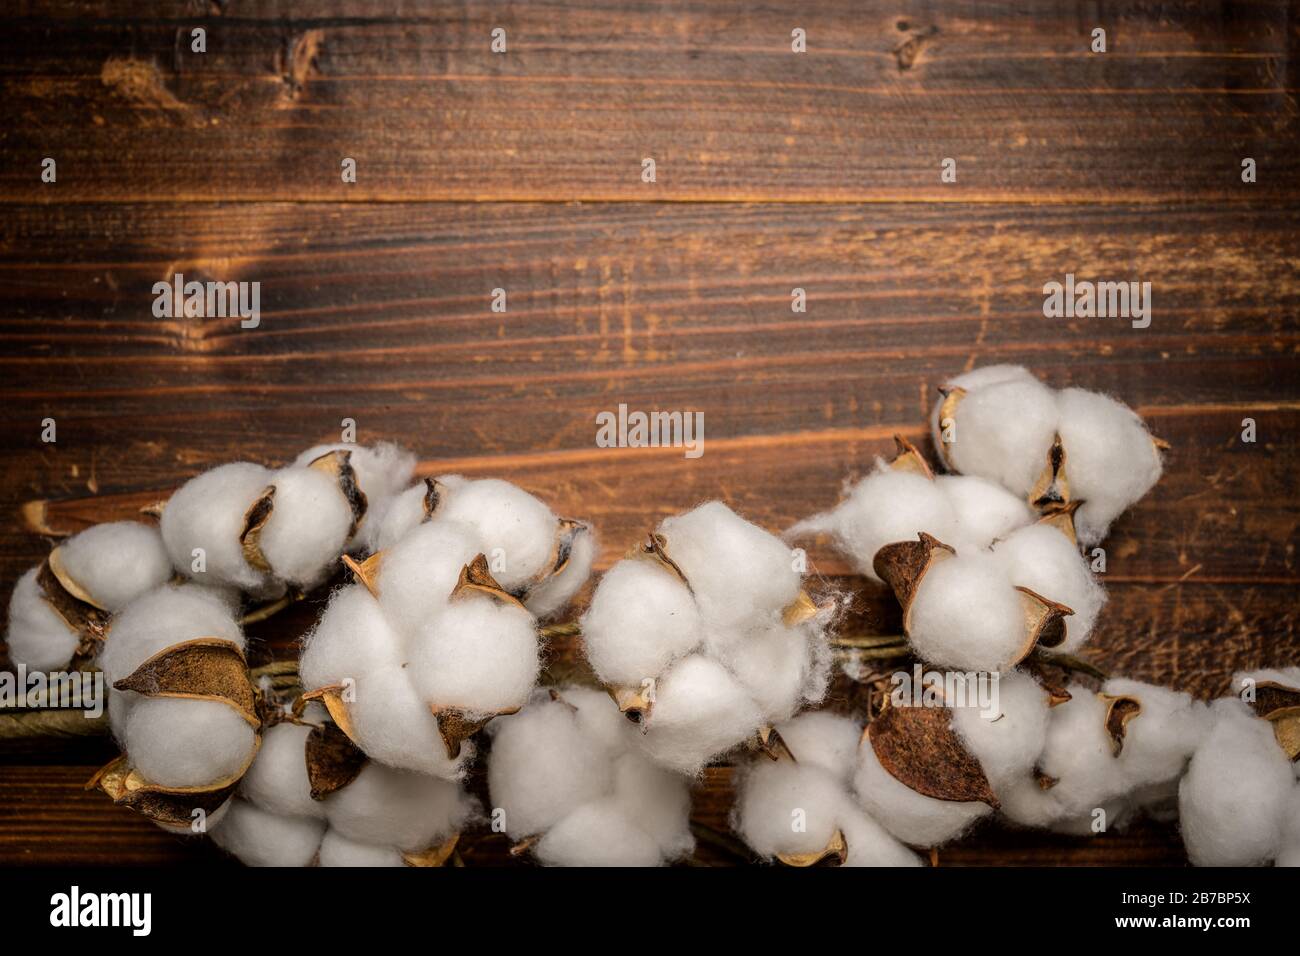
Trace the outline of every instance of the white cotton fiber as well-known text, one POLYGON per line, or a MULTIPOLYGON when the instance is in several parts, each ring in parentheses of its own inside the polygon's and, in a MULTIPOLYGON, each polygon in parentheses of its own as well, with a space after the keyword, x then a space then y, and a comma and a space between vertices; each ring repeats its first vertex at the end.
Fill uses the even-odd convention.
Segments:
POLYGON ((1279 852, 1288 804, 1296 786, 1292 770, 1268 722, 1254 717, 1240 701, 1228 697, 1211 704, 1212 727, 1192 758, 1181 784, 1179 795, 1180 825, 1189 857, 1197 866, 1249 866, 1265 864, 1279 852))
POLYGON ((303 687, 310 690, 341 684, 348 679, 357 680, 363 675, 378 669, 399 667, 404 657, 404 643, 381 611, 378 603, 362 585, 352 585, 336 591, 313 631, 306 638, 299 668, 303 687))
POLYGON ((229 592, 191 583, 177 585, 167 584, 143 595, 130 603, 114 618, 98 658, 98 663, 110 684, 129 676, 143 663, 155 654, 173 645, 201 637, 216 638, 232 642, 242 650, 245 642, 236 617, 232 597, 229 592))
POLYGON ((711 501, 683 514, 666 518, 658 529, 666 540, 668 554, 689 581, 702 614, 714 626, 729 626, 744 618, 779 617, 781 610, 793 602, 799 593, 801 576, 795 568, 790 548, 776 536, 742 518, 720 501, 711 501))
POLYGON ((401 867, 406 865, 400 852, 395 847, 363 843, 351 840, 331 828, 326 831, 319 847, 319 865, 323 867, 351 867, 356 868, 401 867))
POLYGON ((550 570, 558 531, 558 519, 544 503, 519 487, 500 479, 481 479, 457 485, 451 483, 439 507, 437 521, 459 522, 473 528, 482 542, 497 581, 507 590, 512 591, 527 585, 535 578, 550 570))
POLYGON ((80 641, 80 635, 63 620, 46 600, 37 582, 39 567, 29 569, 18 581, 10 599, 8 628, 6 637, 10 658, 14 665, 21 664, 34 671, 47 671, 65 668, 73 658, 80 641))
POLYGON ((1126 723, 1122 748, 1118 761, 1131 789, 1177 779, 1184 771, 1186 764, 1209 731, 1211 724, 1210 711, 1206 705, 1195 700, 1188 694, 1132 680, 1116 678, 1106 682, 1101 689, 1107 695, 1135 697, 1141 704, 1141 712, 1126 723))
POLYGON ((384 613, 396 628, 409 639, 420 632, 446 606, 465 566, 484 550, 484 544, 469 526, 449 519, 419 525, 389 550, 381 554, 377 584, 384 613))
POLYGON ((653 838, 615 802, 608 800, 583 804, 561 820, 544 835, 535 848, 538 860, 546 866, 633 867, 650 867, 662 865, 665 861, 660 848, 653 838))
POLYGON ((453 708, 477 714, 489 714, 522 706, 535 682, 541 665, 534 618, 518 605, 500 602, 490 596, 472 593, 453 601, 420 635, 410 654, 408 672, 413 685, 427 703, 442 708, 453 708))
POLYGON ((703 637, 702 621, 690 591, 671 571, 649 560, 625 560, 617 563, 604 575, 594 593, 588 610, 581 620, 581 628, 588 658, 601 680, 612 685, 639 686, 643 679, 656 677, 673 661, 695 649, 703 637))
POLYGON ((273 472, 259 465, 246 462, 237 462, 216 467, 186 482, 168 500, 160 521, 160 530, 173 565, 178 571, 204 583, 233 585, 248 591, 260 591, 268 585, 267 575, 248 564, 244 557, 240 540, 247 510, 271 483, 273 472), (195 571, 193 550, 203 549, 204 571, 195 571))
POLYGON ((1036 767, 1058 782, 1047 792, 1060 809, 1059 816, 1079 816, 1128 790, 1123 766, 1115 758, 1110 737, 1105 726, 1107 703, 1079 683, 1067 687, 1072 699, 1051 709, 1047 738, 1036 767))
POLYGON ((425 511, 428 488, 425 482, 420 481, 396 495, 391 501, 382 518, 378 522, 367 521, 366 525, 370 528, 374 550, 388 550, 398 543, 411 531, 425 521, 428 516, 425 511))
POLYGON ((116 612, 140 595, 167 582, 172 575, 171 563, 160 533, 156 528, 132 521, 122 521, 95 525, 69 538, 59 548, 63 566, 74 581, 93 598, 96 605, 110 612, 116 612))
POLYGON ((1105 593, 1076 547, 1063 533, 1048 524, 1034 524, 1018 530, 997 544, 994 551, 1013 585, 1027 588, 1046 598, 1069 607, 1075 613, 1065 618, 1066 638, 1051 650, 1063 653, 1074 653, 1090 636, 1098 615, 1106 599, 1105 593))
POLYGON ((665 859, 675 859, 690 853, 694 847, 694 838, 690 829, 691 799, 689 789, 681 777, 655 765, 638 752, 625 752, 613 762, 613 802, 631 819, 654 840, 665 859))
POLYGON ((778 725, 776 730, 800 765, 821 767, 842 784, 848 784, 852 777, 863 727, 854 720, 825 711, 811 711, 778 725))
POLYGON ((324 823, 314 819, 278 815, 262 809, 245 800, 232 800, 229 809, 220 822, 209 826, 209 833, 219 846, 248 866, 303 867, 310 865, 317 853, 324 830, 324 823))
POLYGON ((256 735, 250 724, 227 704, 209 700, 159 697, 139 699, 132 706, 122 742, 134 768, 148 781, 164 787, 201 787, 229 779, 247 766, 255 751, 256 735))
POLYGON ((389 665, 369 670, 355 678, 352 700, 347 704, 355 744, 372 759, 396 768, 453 780, 463 776, 464 768, 476 751, 473 741, 464 741, 456 760, 449 759, 434 714, 412 685, 406 670, 399 665, 389 665))
POLYGON ((844 863, 845 867, 920 867, 926 865, 921 857, 902 843, 856 805, 850 805, 839 818, 839 826, 847 846, 847 856, 844 863))
POLYGON ((1065 469, 1073 498, 1083 502, 1075 517, 1077 532, 1082 543, 1091 544, 1103 539, 1113 519, 1144 495, 1159 479, 1162 468, 1160 456, 1141 418, 1127 406, 1105 395, 1071 387, 1060 392, 1057 397, 1060 414, 1058 429, 1067 455, 1065 469))
POLYGON ((991 813, 993 808, 981 802, 945 801, 923 795, 911 789, 889 774, 880 763, 869 740, 864 739, 859 747, 854 786, 859 802, 873 819, 904 843, 924 847, 939 845, 958 836, 979 819, 991 813))
POLYGON ((397 495, 410 484, 416 463, 415 455, 403 448, 390 442, 380 442, 370 447, 349 443, 339 443, 315 446, 300 454, 294 462, 294 466, 303 466, 332 451, 350 451, 349 462, 354 472, 356 483, 367 499, 367 511, 358 530, 358 537, 369 550, 377 550, 376 540, 386 512, 397 495))
POLYGON ((787 721, 806 699, 816 702, 824 695, 829 676, 830 655, 817 652, 825 643, 817 633, 810 641, 808 630, 776 623, 746 633, 737 641, 728 642, 714 652, 717 660, 724 664, 749 693, 767 722, 787 721))
POLYGON ((358 842, 392 846, 404 851, 420 851, 439 843, 458 830, 471 814, 473 806, 466 794, 455 784, 444 780, 394 769, 372 762, 366 765, 354 781, 322 800, 329 825, 343 836, 358 842))
POLYGON ((540 619, 551 617, 567 605, 589 576, 598 550, 595 532, 589 528, 585 528, 574 535, 571 542, 568 562, 562 570, 533 587, 525 598, 524 602, 529 611, 540 619))
POLYGON ((311 798, 311 787, 307 772, 305 752, 306 742, 313 727, 287 722, 282 722, 266 730, 255 760, 241 781, 241 796, 269 812, 287 816, 324 817, 322 805, 311 798))
POLYGON ((1014 665, 1027 651, 1028 632, 1025 623, 1021 596, 1009 582, 998 561, 986 552, 974 552, 934 562, 922 579, 913 596, 908 624, 908 637, 917 654, 930 663, 960 670, 999 671, 1014 665))
POLYGON ((290 467, 274 473, 271 480, 275 488, 274 507, 260 534, 259 546, 263 556, 278 578, 305 590, 313 588, 331 571, 346 545, 353 519, 352 510, 335 477, 318 470, 304 467, 290 467))
POLYGON ((849 801, 842 784, 831 773, 814 765, 803 765, 786 760, 772 761, 764 757, 752 761, 738 783, 738 796, 733 818, 733 829, 760 857, 771 858, 779 854, 793 855, 819 852, 826 848, 836 831, 849 801))
POLYGON ((1017 377, 991 384, 970 387, 957 406, 954 415, 953 441, 937 446, 946 449, 948 460, 956 471, 996 480, 1014 494, 1026 497, 1047 464, 1047 454, 1057 431, 1059 417, 1055 393, 1032 377, 1017 377))
POLYGON ((974 703, 953 708, 952 727, 977 759, 996 792, 1002 783, 1030 773, 1045 744, 1049 721, 1048 695, 1031 676, 1011 671, 999 674, 995 683, 990 683, 990 707, 974 703))
POLYGON ((757 706, 741 684, 721 665, 703 655, 693 654, 677 662, 657 683, 653 707, 648 718, 643 721, 642 748, 658 763, 687 775, 696 775, 708 761, 749 739, 762 723, 762 716, 757 706))
POLYGON ((934 535, 960 551, 987 547, 993 542, 1030 523, 1036 517, 1025 500, 1013 494, 994 482, 976 476, 954 475, 942 475, 934 478, 934 484, 948 499, 956 523, 952 540, 934 535))

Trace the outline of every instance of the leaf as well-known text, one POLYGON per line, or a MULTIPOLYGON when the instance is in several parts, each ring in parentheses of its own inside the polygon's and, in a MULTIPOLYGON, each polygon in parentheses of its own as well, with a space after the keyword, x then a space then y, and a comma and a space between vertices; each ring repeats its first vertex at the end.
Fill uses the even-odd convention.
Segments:
POLYGON ((460 833, 455 833, 441 843, 422 851, 408 852, 403 852, 402 857, 407 866, 416 867, 443 867, 453 855, 460 837, 460 833))
POLYGON ((873 559, 873 571, 892 588, 903 610, 904 630, 908 629, 912 601, 922 579, 934 563, 950 558, 956 554, 955 550, 927 533, 920 532, 916 541, 897 542, 885 545, 878 550, 873 559))
POLYGON ((240 648, 231 641, 213 637, 201 637, 168 647, 149 658, 130 675, 114 683, 114 689, 134 691, 144 696, 211 700, 226 704, 237 712, 255 729, 260 729, 261 722, 257 714, 257 695, 249 677, 246 660, 240 648))
POLYGON ((1071 502, 1069 483, 1065 473, 1066 453, 1058 433, 1047 453, 1047 462, 1028 495, 1028 500, 1031 506, 1041 511, 1065 506, 1071 502))
POLYGON ((367 757, 341 728, 331 722, 313 728, 307 737, 304 753, 312 800, 322 800, 328 795, 341 789, 357 778, 367 761, 367 757))
POLYGON ((847 844, 841 831, 837 828, 823 850, 799 854, 776 854, 776 859, 784 865, 797 868, 806 868, 816 866, 841 866, 846 862, 848 854, 847 844))
POLYGON ((368 505, 367 497, 357 483, 356 475, 350 460, 352 454, 351 450, 336 449, 312 460, 307 467, 321 472, 334 478, 352 513, 352 520, 348 535, 349 540, 353 537, 367 513, 368 505))
POLYGON ((486 724, 496 717, 518 713, 518 707, 480 716, 476 715, 472 716, 459 709, 431 706, 431 710, 437 721, 439 733, 444 743, 449 761, 459 759, 463 742, 484 728, 486 724))
POLYGON ((865 733, 879 762, 890 775, 913 791, 939 800, 959 802, 980 801, 996 809, 999 803, 981 766, 952 728, 952 710, 946 707, 888 706, 883 712, 868 724, 865 733))
POLYGON ((934 480, 934 473, 927 461, 914 444, 899 434, 895 434, 896 454, 889 466, 892 470, 903 472, 918 474, 928 479, 934 480))
POLYGON ((1107 704, 1104 726, 1111 742, 1112 756, 1119 757, 1123 749, 1127 723, 1142 713, 1142 705, 1140 700, 1131 696, 1100 693, 1099 698, 1107 704))
POLYGON ((246 562, 255 569, 265 572, 270 572, 271 568, 260 548, 260 535, 273 511, 274 505, 275 485, 266 488, 247 510, 244 516, 243 528, 240 535, 241 548, 246 562))

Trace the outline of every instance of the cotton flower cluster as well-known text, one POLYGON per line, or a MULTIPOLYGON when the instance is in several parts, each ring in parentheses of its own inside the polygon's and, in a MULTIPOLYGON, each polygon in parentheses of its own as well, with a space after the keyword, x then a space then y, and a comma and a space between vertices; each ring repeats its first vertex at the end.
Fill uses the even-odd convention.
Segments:
POLYGON ((166 503, 160 524, 163 540, 176 570, 202 583, 230 586, 257 597, 276 597, 291 588, 304 592, 321 583, 335 567, 340 555, 353 546, 364 542, 380 523, 395 494, 410 481, 415 457, 394 445, 382 444, 370 448, 351 445, 318 446, 303 453, 292 465, 275 471, 250 462, 233 462, 210 470, 183 484, 166 503))
POLYGON ((654 765, 636 747, 636 728, 625 720, 607 693, 582 687, 568 687, 535 693, 525 708, 488 726, 492 741, 488 771, 489 795, 506 833, 522 847, 529 847, 541 863, 550 866, 657 866, 688 854, 695 844, 689 827, 690 797, 686 779, 654 765))
POLYGON ((820 701, 828 682, 829 660, 825 631, 829 610, 819 611, 801 590, 802 574, 790 549, 777 538, 716 501, 664 520, 641 552, 614 565, 603 577, 581 622, 587 657, 622 709, 641 723, 637 739, 644 752, 657 763, 690 776, 709 761, 753 739, 773 724, 790 718, 803 703, 820 701))
POLYGON ((356 568, 362 582, 338 590, 305 645, 299 665, 303 686, 325 699, 336 722, 369 757, 392 767, 456 779, 474 750, 468 738, 491 717, 515 711, 525 703, 540 671, 537 620, 530 608, 549 611, 567 602, 589 574, 595 542, 587 526, 557 518, 543 502, 508 482, 447 477, 422 483, 396 497, 375 539, 386 546, 356 568))
POLYGON ((776 727, 786 750, 775 760, 756 755, 740 773, 731 827, 760 856, 798 866, 812 865, 828 859, 846 866, 917 866, 922 860, 865 812, 851 791, 862 727, 851 719, 824 712, 808 712, 776 727))
POLYGON ((249 866, 302 866, 307 865, 365 867, 409 865, 421 855, 453 839, 474 814, 474 803, 457 784, 368 762, 351 782, 320 799, 314 799, 304 751, 314 724, 281 722, 267 730, 262 748, 225 811, 209 821, 208 831, 217 844, 249 866))
POLYGON ((1113 520, 1154 486, 1163 469, 1158 446, 1139 417, 1129 407, 1105 395, 1077 388, 1054 391, 1021 366, 997 365, 977 369, 951 379, 941 389, 943 395, 930 416, 934 442, 952 471, 996 481, 1010 492, 1041 507, 1069 499, 1081 502, 1077 519, 1080 540, 1088 546, 1102 540, 1113 520))

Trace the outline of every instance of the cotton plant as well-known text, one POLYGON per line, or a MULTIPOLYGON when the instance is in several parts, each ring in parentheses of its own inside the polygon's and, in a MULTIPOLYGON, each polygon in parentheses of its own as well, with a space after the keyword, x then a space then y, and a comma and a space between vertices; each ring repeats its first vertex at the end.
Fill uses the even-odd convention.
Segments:
POLYGON ((616 563, 602 578, 580 623, 587 658, 624 713, 639 724, 636 740, 645 755, 662 766, 686 775, 697 775, 704 765, 746 744, 769 747, 771 728, 824 696, 830 674, 826 628, 835 606, 817 607, 805 591, 799 561, 778 537, 739 516, 722 502, 712 501, 665 520, 631 556, 616 563))
POLYGON ((606 693, 590 688, 569 686, 535 692, 530 701, 517 715, 504 717, 489 726, 492 744, 487 770, 494 826, 515 841, 515 854, 530 853, 545 866, 660 866, 690 854, 695 844, 689 825, 691 800, 687 779, 651 762, 636 745, 637 732, 606 693))
POLYGON ((595 550, 594 537, 588 525, 556 517, 543 502, 514 485, 494 479, 470 480, 453 476, 425 481, 397 495, 375 540, 386 545, 360 563, 351 562, 359 582, 337 590, 301 652, 300 673, 307 699, 323 700, 337 725, 372 759, 395 768, 458 779, 476 750, 471 737, 495 716, 516 712, 527 700, 541 670, 537 612, 550 612, 568 601, 588 576, 595 550))

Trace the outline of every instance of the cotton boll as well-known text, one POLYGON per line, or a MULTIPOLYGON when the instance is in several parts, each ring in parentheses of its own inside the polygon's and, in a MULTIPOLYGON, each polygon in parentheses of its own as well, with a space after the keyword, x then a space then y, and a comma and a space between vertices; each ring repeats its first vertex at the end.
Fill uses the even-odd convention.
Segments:
POLYGON ((393 497, 381 519, 365 521, 370 531, 370 539, 374 550, 389 550, 412 530, 427 519, 426 506, 428 487, 424 482, 418 482, 393 497))
POLYGON ((621 755, 613 764, 613 800, 622 811, 656 841, 665 859, 675 859, 692 852, 695 842, 690 827, 691 799, 687 780, 654 765, 639 753, 632 752, 621 755))
POLYGON ((904 843, 925 847, 939 845, 958 836, 976 821, 992 812, 992 807, 980 802, 945 801, 923 795, 911 789, 889 774, 880 763, 869 740, 864 740, 859 747, 854 786, 859 802, 873 819, 904 843))
POLYGON ((998 676, 990 708, 973 704, 953 708, 952 727, 978 761, 996 792, 1000 782, 1029 774, 1045 744, 1049 721, 1048 696, 1032 677, 1018 672, 1004 672, 998 676))
POLYGON ((264 732, 261 746, 253 763, 241 781, 241 796, 263 809, 280 815, 312 817, 324 815, 320 803, 311 798, 311 787, 307 772, 305 753, 306 742, 312 727, 284 722, 271 727, 264 732))
POLYGON ((862 726, 854 720, 825 711, 810 711, 778 725, 776 730, 800 765, 820 767, 843 784, 848 784, 852 776, 857 750, 862 734, 862 726))
POLYGON ((532 702, 518 714, 500 718, 489 724, 493 736, 488 771, 489 796, 494 806, 504 810, 506 833, 515 841, 546 831, 580 805, 605 796, 614 784, 609 752, 585 732, 573 708, 564 702, 545 699, 532 702))
POLYGON ((754 700, 767 723, 788 720, 805 700, 805 695, 819 700, 825 690, 829 668, 829 655, 814 655, 807 632, 801 627, 788 627, 780 623, 760 628, 729 644, 717 657, 742 684, 754 700))
POLYGON ((472 803, 456 784, 440 779, 393 769, 372 762, 367 764, 352 782, 325 798, 323 802, 329 825, 343 836, 358 842, 393 846, 404 851, 424 850, 445 839, 458 830, 471 814, 472 803))
POLYGON ((1060 414, 1059 433, 1067 455, 1065 469, 1074 498, 1083 502, 1075 518, 1079 538, 1085 544, 1093 544, 1104 537, 1115 517, 1145 494, 1159 479, 1162 468, 1160 457, 1141 418, 1127 406, 1105 395, 1071 387, 1060 392, 1057 397, 1060 414))
POLYGON ((908 626, 908 638, 916 652, 923 659, 939 666, 972 671, 1001 671, 1016 663, 1026 651, 1027 635, 1021 596, 1010 583, 998 562, 988 553, 959 554, 932 564, 913 595, 908 626))
POLYGON ((315 819, 278 815, 262 809, 247 801, 233 800, 228 811, 218 825, 209 825, 209 832, 216 844, 248 866, 303 867, 310 865, 317 853, 324 830, 324 823, 315 819))
POLYGON ((849 804, 838 818, 841 832, 847 846, 847 855, 843 865, 847 867, 919 867, 925 865, 921 857, 907 847, 873 819, 855 806, 849 804))
POLYGON ((383 610, 398 631, 409 638, 419 633, 447 604, 465 566, 484 550, 484 544, 471 528, 459 522, 440 520, 419 525, 388 551, 381 553, 377 585, 383 610))
POLYGON ((154 528, 131 520, 95 525, 69 538, 59 548, 63 566, 74 581, 93 597, 97 605, 110 612, 116 612, 140 595, 167 582, 172 575, 171 563, 160 533, 154 528))
POLYGON ((125 740, 127 724, 131 710, 137 701, 143 699, 134 691, 122 691, 115 689, 110 686, 108 688, 107 710, 111 732, 114 738, 119 741, 125 740))
POLYGON ((689 589, 670 571, 650 561, 632 559, 618 562, 604 575, 594 593, 588 610, 581 620, 581 629, 587 658, 603 682, 618 685, 639 685, 644 678, 657 676, 674 660, 694 650, 702 640, 703 632, 699 612, 689 589))
POLYGON ((583 735, 588 739, 611 754, 621 753, 635 746, 633 735, 638 732, 635 727, 620 711, 608 693, 588 687, 572 686, 563 688, 559 692, 562 701, 575 709, 575 719, 583 735))
POLYGON ((261 466, 244 461, 218 466, 186 482, 168 501, 161 517, 160 530, 173 565, 184 574, 206 583, 231 584, 249 591, 264 589, 268 583, 267 576, 246 562, 240 539, 248 509, 271 483, 273 472, 261 466), (205 571, 194 571, 195 548, 203 549, 205 571))
POLYGON ((711 501, 683 514, 664 519, 659 529, 666 539, 668 554, 683 572, 693 591, 703 615, 714 626, 729 626, 744 620, 756 621, 765 617, 774 618, 799 595, 801 575, 794 567, 789 547, 777 537, 742 518, 720 501, 711 501))
POLYGON ((352 509, 334 477, 318 470, 304 467, 292 467, 276 472, 272 477, 275 493, 271 514, 261 530, 259 541, 260 550, 277 577, 304 589, 310 589, 324 578, 346 546, 353 519, 352 509))
POLYGON ((587 528, 574 535, 567 564, 560 572, 549 577, 530 590, 524 602, 529 611, 540 619, 548 618, 566 606, 590 575, 593 564, 598 550, 596 536, 593 530, 587 528))
POLYGON ((955 529, 952 541, 936 534, 941 540, 954 546, 958 550, 987 547, 993 542, 1030 523, 1035 517, 1025 500, 1012 494, 996 483, 976 476, 946 475, 935 478, 933 483, 946 496, 953 512, 955 529))
POLYGON ((506 590, 513 591, 527 585, 536 577, 549 570, 558 531, 558 519, 542 501, 517 486, 499 479, 484 479, 466 482, 458 487, 453 486, 438 508, 437 522, 454 521, 473 527, 483 544, 483 549, 492 563, 494 576, 506 590))
POLYGON ((459 779, 475 751, 474 741, 464 741, 457 759, 449 759, 436 720, 427 703, 421 698, 400 666, 390 665, 369 670, 355 679, 354 698, 348 705, 354 742, 371 759, 392 767, 452 780, 459 779))
POLYGON ((656 841, 611 799, 584 804, 576 809, 548 831, 538 843, 535 850, 538 860, 545 866, 623 867, 650 867, 662 865, 664 858, 656 841))
POLYGON ((796 536, 811 532, 830 532, 838 548, 852 558, 857 569, 872 580, 880 581, 873 568, 873 557, 882 546, 895 542, 914 540, 922 530, 945 542, 953 539, 957 532, 956 516, 950 497, 937 482, 917 473, 893 470, 881 464, 876 471, 855 485, 845 500, 830 512, 796 525, 788 534, 796 536))
POLYGON ((1048 791, 1067 817, 1081 815, 1126 791, 1128 786, 1123 767, 1115 758, 1110 737, 1105 727, 1107 704, 1100 697, 1078 683, 1067 687, 1072 699, 1051 709, 1046 742, 1036 767, 1058 782, 1048 791))
POLYGON ((401 867, 406 865, 400 852, 394 847, 362 843, 348 839, 333 829, 329 829, 325 833, 320 845, 319 854, 319 866, 324 867, 352 867, 356 868, 401 867))
POLYGON ((9 624, 6 636, 11 661, 36 671, 62 670, 69 664, 80 642, 80 635, 65 622, 45 599, 43 592, 37 582, 39 566, 27 571, 16 583, 9 605, 9 624))
POLYGON ((687 775, 696 775, 705 763, 737 746, 756 732, 762 722, 762 715, 742 685, 721 665, 702 655, 694 654, 680 660, 658 681, 652 711, 644 723, 645 732, 639 739, 644 750, 655 762, 687 775))
POLYGON ((1027 773, 1022 776, 1000 781, 995 786, 995 792, 1000 804, 999 811, 1007 820, 1025 827, 1048 828, 1066 818, 1071 809, 1066 807, 1054 792, 1055 788, 1045 790, 1031 774, 1027 773))
POLYGON ((129 676, 143 663, 157 653, 176 644, 202 637, 216 638, 232 642, 242 650, 245 640, 235 616, 235 609, 228 592, 195 584, 164 585, 137 598, 115 616, 98 657, 98 662, 109 685, 129 676))
POLYGON ((1141 712, 1126 722, 1122 748, 1118 760, 1130 786, 1135 787, 1177 779, 1210 728, 1210 713, 1207 707, 1187 694, 1127 679, 1111 679, 1101 688, 1106 695, 1135 697, 1141 704, 1141 712))
POLYGON ((1026 497, 1047 464, 1047 456, 1057 431, 1059 418, 1056 396, 1051 389, 1031 377, 1016 378, 969 388, 956 407, 952 442, 938 446, 946 450, 948 460, 956 471, 997 481, 1014 494, 1026 497))
POLYGON ((389 623, 375 598, 361 585, 351 585, 335 592, 317 625, 306 638, 299 667, 303 687, 311 690, 340 684, 349 679, 355 680, 378 669, 399 667, 403 657, 403 640, 389 623))
POLYGON ((373 550, 379 547, 375 542, 387 511, 395 497, 411 482, 416 462, 415 455, 394 443, 383 442, 370 446, 361 446, 351 443, 339 443, 315 446, 300 454, 294 462, 294 466, 305 466, 324 455, 334 451, 350 451, 349 461, 358 486, 367 499, 367 511, 358 530, 358 536, 366 546, 373 550))
POLYGON ((1270 723, 1253 717, 1241 702, 1231 698, 1215 701, 1211 706, 1212 727, 1194 754, 1180 786, 1179 803, 1181 828, 1188 855, 1195 866, 1248 866, 1264 864, 1275 856, 1281 843, 1287 805, 1296 786, 1290 764, 1275 739, 1270 723))
POLYGON ((422 633, 410 656, 409 677, 420 696, 431 705, 479 714, 490 714, 522 706, 536 681, 540 666, 535 622, 525 609, 513 604, 501 603, 486 595, 473 595, 452 602, 422 633))
POLYGON ((999 364, 973 369, 946 380, 945 387, 958 387, 971 391, 1008 382, 1032 382, 1037 380, 1026 367, 1010 364, 999 364))
POLYGON ((123 744, 134 768, 148 781, 164 787, 200 787, 227 780, 245 769, 256 748, 256 735, 250 724, 229 705, 211 700, 160 697, 139 699, 134 704, 127 722, 123 744))
POLYGON ((1016 586, 1025 587, 1053 601, 1066 605, 1075 613, 1065 618, 1066 637, 1054 650, 1069 654, 1081 647, 1090 635, 1106 596, 1075 545, 1057 529, 1044 524, 1035 524, 1018 530, 996 545, 995 554, 1001 561, 1011 582, 1016 586))
POLYGON ((751 764, 740 781, 736 805, 733 815, 733 828, 750 847, 762 857, 816 853, 825 849, 831 841, 847 803, 847 797, 841 785, 833 775, 816 766, 760 759, 751 764))

